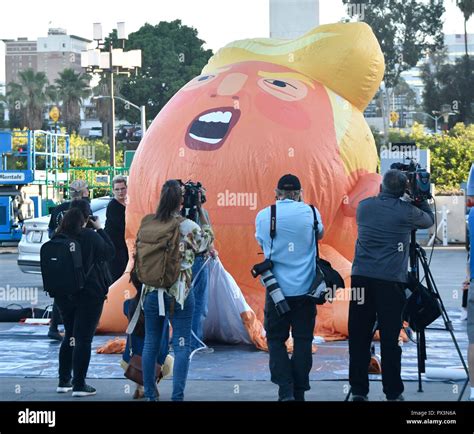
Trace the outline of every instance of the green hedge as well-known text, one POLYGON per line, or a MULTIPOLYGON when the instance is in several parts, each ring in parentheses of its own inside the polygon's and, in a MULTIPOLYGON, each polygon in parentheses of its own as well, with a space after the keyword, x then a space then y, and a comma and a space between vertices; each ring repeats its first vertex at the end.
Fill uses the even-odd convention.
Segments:
POLYGON ((467 126, 462 123, 456 124, 450 131, 437 134, 424 134, 423 126, 415 123, 410 133, 406 133, 402 131, 390 131, 389 138, 389 142, 410 141, 414 141, 419 145, 420 149, 430 149, 430 154, 432 182, 436 185, 437 194, 453 194, 460 190, 460 184, 467 181, 471 165, 474 161, 474 125, 471 124, 467 126))

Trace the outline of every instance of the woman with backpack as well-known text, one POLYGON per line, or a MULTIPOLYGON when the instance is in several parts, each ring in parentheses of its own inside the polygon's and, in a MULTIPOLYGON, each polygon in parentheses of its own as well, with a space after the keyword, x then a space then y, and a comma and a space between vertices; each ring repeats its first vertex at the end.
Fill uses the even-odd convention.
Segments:
POLYGON ((158 400, 155 387, 155 364, 163 333, 164 321, 170 320, 173 332, 172 341, 174 356, 172 401, 182 401, 189 367, 189 359, 191 352, 191 333, 194 305, 194 297, 191 285, 192 274, 191 269, 194 262, 195 255, 208 249, 213 240, 213 234, 208 221, 199 204, 199 215, 202 223, 201 227, 191 220, 181 217, 180 212, 184 192, 181 183, 176 180, 167 180, 162 188, 160 200, 156 213, 145 217, 142 221, 137 240, 136 268, 140 281, 146 283, 143 290, 145 322, 145 339, 142 357, 142 362, 145 396, 150 401, 158 400), (147 262, 146 258, 150 256, 150 240, 154 238, 157 246, 166 246, 147 262), (163 283, 161 284, 150 284, 151 280, 163 283), (152 276, 156 272, 160 276, 152 276))
POLYGON ((55 299, 63 319, 65 330, 65 336, 60 347, 59 358, 59 384, 57 388, 57 393, 64 393, 72 390, 72 396, 77 397, 96 395, 96 390, 85 382, 91 354, 91 344, 103 307, 111 280, 106 263, 115 253, 114 245, 102 227, 98 217, 92 218, 89 203, 83 200, 77 200, 74 204, 65 214, 58 229, 52 239, 60 237, 77 242, 80 247, 82 266, 85 275, 83 288, 71 295, 65 288, 64 294, 56 293, 55 299), (71 384, 71 369, 73 374, 71 384), (87 224, 93 228, 86 228, 87 224))

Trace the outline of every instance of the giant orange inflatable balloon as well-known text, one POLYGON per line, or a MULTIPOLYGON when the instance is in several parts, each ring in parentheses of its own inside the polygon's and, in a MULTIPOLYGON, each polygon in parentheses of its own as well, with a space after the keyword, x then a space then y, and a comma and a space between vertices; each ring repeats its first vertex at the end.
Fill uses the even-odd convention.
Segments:
MULTIPOLYGON (((260 250, 255 240, 255 218, 258 211, 274 202, 274 192, 278 179, 285 173, 297 174, 302 183, 305 201, 316 205, 321 212, 326 231, 320 252, 348 279, 356 236, 355 211, 360 200, 378 192, 380 180, 376 173, 377 155, 372 134, 363 117, 363 111, 376 92, 384 74, 384 60, 378 43, 369 26, 364 23, 348 23, 321 26, 294 40, 251 39, 233 42, 220 50, 211 58, 201 74, 180 89, 156 117, 139 146, 131 168, 129 184, 129 202, 126 215, 126 240, 131 251, 143 215, 156 211, 162 184, 169 178, 199 181, 207 188, 207 207, 215 230, 216 246, 225 267, 233 276, 260 320, 263 316, 264 288, 251 277, 250 270, 253 264, 261 261, 260 250)), ((111 288, 99 329, 106 331, 121 331, 126 328, 125 319, 121 313, 123 299, 129 296, 131 288, 126 275, 111 288)), ((347 301, 342 299, 319 308, 316 333, 336 338, 347 335, 347 301)))

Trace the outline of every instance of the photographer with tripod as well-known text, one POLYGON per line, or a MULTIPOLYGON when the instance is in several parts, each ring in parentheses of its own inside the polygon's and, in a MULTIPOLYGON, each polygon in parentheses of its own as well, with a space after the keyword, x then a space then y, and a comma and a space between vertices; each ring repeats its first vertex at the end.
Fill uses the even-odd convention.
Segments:
POLYGON ((384 175, 381 194, 361 201, 357 209, 358 236, 352 270, 352 288, 364 288, 364 301, 351 300, 349 311, 349 353, 350 357, 349 378, 352 389, 353 401, 367 401, 369 389, 368 368, 371 357, 370 348, 374 326, 377 320, 381 343, 383 391, 388 401, 402 401, 404 388, 401 378, 401 349, 398 342, 402 323, 402 314, 406 301, 405 289, 408 281, 408 267, 410 240, 412 231, 431 227, 434 223, 434 215, 429 206, 427 200, 414 200, 404 193, 414 187, 409 184, 407 176, 401 170, 391 169, 384 175))

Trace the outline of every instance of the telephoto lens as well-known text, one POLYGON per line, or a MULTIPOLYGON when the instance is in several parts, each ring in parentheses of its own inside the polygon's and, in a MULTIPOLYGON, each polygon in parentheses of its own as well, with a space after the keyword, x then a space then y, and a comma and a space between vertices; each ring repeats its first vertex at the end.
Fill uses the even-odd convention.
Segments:
POLYGON ((278 314, 281 316, 290 311, 290 308, 278 283, 272 271, 273 264, 271 260, 267 259, 259 264, 254 265, 251 271, 253 277, 255 278, 259 275, 262 284, 267 290, 275 305, 278 314))
POLYGON ((261 282, 266 288, 275 305, 278 314, 281 316, 290 311, 290 308, 274 275, 270 270, 266 270, 268 271, 263 272, 260 278, 261 282))

